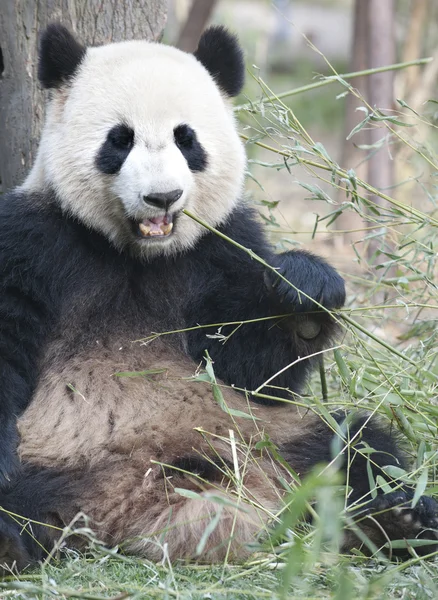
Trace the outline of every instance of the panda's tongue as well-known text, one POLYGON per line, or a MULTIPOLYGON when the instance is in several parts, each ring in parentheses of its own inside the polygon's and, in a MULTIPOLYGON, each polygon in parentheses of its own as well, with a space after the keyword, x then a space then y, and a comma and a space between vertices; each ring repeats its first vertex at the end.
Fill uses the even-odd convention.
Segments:
POLYGON ((149 219, 145 219, 139 223, 139 230, 140 234, 144 237, 157 236, 165 236, 170 234, 172 230, 173 226, 172 215, 167 214, 158 217, 154 217, 149 219))

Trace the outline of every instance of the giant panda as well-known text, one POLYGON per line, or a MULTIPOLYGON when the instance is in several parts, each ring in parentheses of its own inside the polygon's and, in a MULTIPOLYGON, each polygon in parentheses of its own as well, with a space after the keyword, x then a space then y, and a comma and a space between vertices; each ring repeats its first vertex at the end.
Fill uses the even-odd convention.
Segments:
MULTIPOLYGON (((319 463, 332 461, 332 438, 338 434, 350 491, 348 497, 357 524, 377 548, 392 539, 422 537, 436 541, 437 503, 423 496, 412 508, 412 491, 397 482, 389 495, 370 489, 369 466, 375 477, 386 464, 401 465, 404 457, 390 434, 364 414, 347 428, 342 414, 325 422, 298 398, 312 364, 311 358, 329 345, 337 323, 331 311, 345 304, 344 281, 323 259, 299 250, 275 254, 252 208, 241 198, 246 158, 229 102, 243 88, 244 68, 242 51, 235 37, 220 26, 206 30, 194 55, 160 44, 140 40, 85 48, 61 24, 51 24, 41 38, 38 79, 49 92, 46 120, 36 161, 24 184, 6 195, 0 203, 0 466, 2 473, 0 497, 0 564, 21 568, 51 551, 62 529, 83 513, 103 543, 159 561, 164 548, 170 558, 210 561, 245 558, 254 539, 280 509, 285 481, 304 476, 319 463), (207 375, 198 369, 207 363, 207 375)), ((360 544, 353 529, 345 532, 344 549, 360 544)), ((81 536, 70 536, 66 543, 82 549, 81 536)))

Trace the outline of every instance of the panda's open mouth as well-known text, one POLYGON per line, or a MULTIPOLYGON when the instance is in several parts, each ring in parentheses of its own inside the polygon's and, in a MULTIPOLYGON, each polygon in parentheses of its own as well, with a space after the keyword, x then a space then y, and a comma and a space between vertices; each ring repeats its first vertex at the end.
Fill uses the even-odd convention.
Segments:
POLYGON ((150 238, 164 238, 169 237, 172 233, 174 225, 174 219, 172 214, 165 214, 160 216, 133 222, 134 230, 137 236, 143 239, 150 238))

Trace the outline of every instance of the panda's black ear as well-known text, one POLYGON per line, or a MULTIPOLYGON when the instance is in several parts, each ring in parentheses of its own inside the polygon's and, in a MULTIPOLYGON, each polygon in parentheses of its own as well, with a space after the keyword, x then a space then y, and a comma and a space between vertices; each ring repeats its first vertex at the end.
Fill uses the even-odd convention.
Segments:
POLYGON ((228 96, 233 97, 238 95, 243 87, 245 72, 244 55, 236 36, 232 35, 224 26, 212 26, 204 32, 200 39, 197 50, 193 54, 203 65, 207 69, 218 85, 228 96))
POLYGON ((58 88, 72 78, 85 55, 86 51, 86 47, 82 46, 65 27, 57 23, 53 23, 48 26, 42 35, 40 43, 38 70, 38 77, 43 87, 49 89, 54 88, 58 88))

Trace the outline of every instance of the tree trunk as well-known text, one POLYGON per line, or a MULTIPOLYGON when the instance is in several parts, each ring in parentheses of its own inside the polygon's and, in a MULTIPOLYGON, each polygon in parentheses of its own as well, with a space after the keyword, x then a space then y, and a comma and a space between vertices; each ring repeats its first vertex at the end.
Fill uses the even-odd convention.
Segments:
MULTIPOLYGON (((368 0, 368 62, 370 68, 384 66, 395 62, 394 7, 394 0, 368 0)), ((381 148, 373 150, 368 163, 368 183, 380 191, 386 191, 390 194, 390 189, 394 181, 394 164, 390 154, 387 142, 385 142, 381 148)), ((386 110, 394 109, 394 71, 372 74, 368 79, 368 101, 371 107, 386 110)), ((383 137, 389 135, 384 123, 376 124, 369 131, 369 144, 373 145, 378 143, 383 137)), ((382 248, 384 241, 384 235, 380 239, 374 238, 368 247, 368 257, 372 256, 376 250, 382 248)), ((385 207, 385 203, 379 196, 373 196, 369 199, 376 204, 385 207)))
POLYGON ((37 53, 39 33, 51 22, 59 21, 73 31, 84 44, 93 45, 130 39, 159 40, 166 22, 167 0, 126 0, 122 2, 95 0, 9 0, 1 0, 0 21, 0 176, 4 191, 22 182, 35 157, 44 117, 44 95, 37 82, 37 53))
MULTIPOLYGON (((348 135, 364 116, 362 112, 357 112, 357 108, 364 105, 363 101, 351 92, 346 98, 342 151, 340 164, 345 169, 353 168, 359 178, 367 180, 368 164, 365 160, 367 153, 357 146, 367 144, 367 132, 363 129, 356 133, 351 139, 347 140, 348 135)), ((350 65, 348 70, 354 72, 367 69, 367 3, 360 0, 356 0, 354 7, 354 18, 350 65)), ((363 234, 359 230, 364 225, 361 217, 355 212, 348 210, 342 213, 335 221, 334 228, 349 232, 335 237, 335 244, 339 251, 345 243, 350 243, 361 239, 363 234)), ((366 97, 366 77, 359 77, 354 80, 352 84, 362 97, 366 97)), ((341 189, 338 194, 338 202, 345 201, 345 192, 341 189)))
POLYGON ((177 47, 186 52, 193 52, 196 48, 201 35, 207 24, 218 0, 194 0, 185 23, 179 35, 177 47))
MULTIPOLYGON (((430 16, 429 0, 416 0, 411 2, 409 22, 402 51, 402 62, 414 61, 422 55, 424 44, 425 25, 430 16)), ((401 80, 402 84, 397 91, 399 97, 406 99, 409 94, 418 87, 422 70, 419 65, 405 70, 399 76, 399 80, 401 80)))

